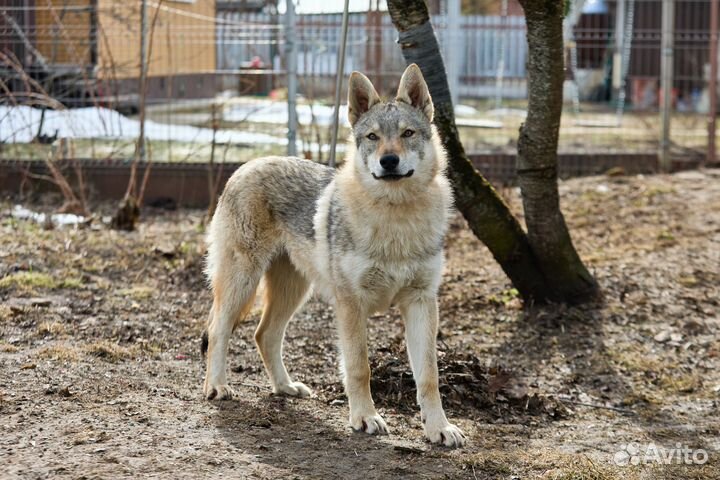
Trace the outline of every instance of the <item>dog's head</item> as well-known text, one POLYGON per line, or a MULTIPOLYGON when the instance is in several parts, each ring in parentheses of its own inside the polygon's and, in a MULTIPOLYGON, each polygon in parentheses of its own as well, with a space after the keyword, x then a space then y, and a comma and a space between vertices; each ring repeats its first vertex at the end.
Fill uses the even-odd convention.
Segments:
POLYGON ((349 118, 352 129, 352 136, 357 152, 354 156, 355 171, 367 186, 376 185, 374 190, 429 183, 441 167, 441 161, 432 121, 434 109, 427 85, 419 68, 413 63, 403 73, 395 100, 386 102, 382 101, 369 79, 359 72, 353 72, 349 80, 348 95, 349 118))

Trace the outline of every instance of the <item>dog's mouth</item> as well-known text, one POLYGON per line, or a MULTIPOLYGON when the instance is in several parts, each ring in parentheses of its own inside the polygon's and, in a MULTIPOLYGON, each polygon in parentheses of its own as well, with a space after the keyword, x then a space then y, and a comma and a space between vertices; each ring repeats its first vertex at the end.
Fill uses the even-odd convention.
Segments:
POLYGON ((372 173, 373 178, 377 180, 390 181, 398 181, 404 178, 409 178, 414 174, 414 170, 412 169, 405 174, 399 174, 389 173, 384 175, 378 176, 374 173, 372 173))

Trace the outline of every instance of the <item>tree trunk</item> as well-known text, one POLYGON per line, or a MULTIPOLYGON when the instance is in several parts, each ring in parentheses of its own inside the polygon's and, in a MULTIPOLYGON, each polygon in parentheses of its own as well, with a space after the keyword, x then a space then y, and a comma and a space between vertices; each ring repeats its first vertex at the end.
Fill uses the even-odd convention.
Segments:
POLYGON ((564 8, 564 0, 520 0, 526 16, 528 47, 528 115, 520 130, 517 163, 518 182, 521 190, 529 241, 547 281, 552 285, 560 298, 571 303, 580 303, 598 298, 599 292, 598 284, 582 263, 574 247, 560 208, 557 184, 557 148, 563 97, 564 65, 562 27, 564 8))
POLYGON ((459 139, 444 64, 435 35, 429 20, 428 10, 423 0, 388 0, 388 8, 393 23, 399 32, 402 52, 407 63, 416 63, 423 73, 433 100, 435 110, 434 121, 446 150, 450 167, 448 173, 454 189, 456 206, 463 215, 474 234, 487 246, 527 304, 563 300, 554 293, 552 285, 547 282, 536 260, 524 231, 506 205, 486 179, 482 177, 469 160, 459 139))
MULTIPOLYGON (((558 207, 556 179, 553 175, 552 182, 557 213, 562 221, 562 227, 576 261, 565 265, 565 270, 583 273, 585 289, 574 288, 578 276, 560 276, 556 272, 563 271, 559 260, 572 259, 566 255, 560 259, 556 256, 549 261, 537 258, 546 250, 533 250, 530 240, 508 208, 489 183, 473 166, 469 160, 459 139, 444 64, 424 0, 388 0, 388 9, 393 23, 399 32, 399 42, 406 62, 419 64, 432 96, 435 109, 434 121, 448 155, 450 179, 453 185, 457 207, 463 215, 474 234, 486 245, 519 292, 525 303, 566 302, 577 303, 597 298, 597 285, 577 257, 558 207), (545 275, 544 268, 549 268, 550 275, 545 275)), ((524 196, 524 209, 528 209, 527 201, 524 196)), ((557 143, 557 125, 555 131, 555 147, 557 143)))

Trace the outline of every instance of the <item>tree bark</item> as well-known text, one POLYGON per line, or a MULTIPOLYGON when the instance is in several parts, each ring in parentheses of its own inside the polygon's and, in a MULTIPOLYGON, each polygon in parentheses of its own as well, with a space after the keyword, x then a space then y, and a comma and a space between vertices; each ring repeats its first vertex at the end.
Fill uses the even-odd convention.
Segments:
MULTIPOLYGON (((446 150, 450 167, 448 173, 454 189, 456 204, 474 234, 486 245, 520 294, 526 304, 553 302, 581 303, 597 298, 598 286, 579 260, 571 243, 559 207, 555 170, 551 180, 556 205, 554 219, 559 215, 568 243, 563 244, 562 256, 558 256, 553 249, 534 250, 532 243, 506 205, 486 179, 477 171, 469 160, 459 139, 443 60, 424 0, 387 0, 388 8, 392 21, 399 33, 399 42, 406 62, 419 64, 432 96, 435 109, 434 121, 446 150), (543 260, 538 256, 550 253, 552 258, 543 260), (583 288, 577 288, 578 278, 582 279, 583 288), (570 261, 564 267, 561 261, 570 261), (549 268, 549 276, 543 269, 549 268)), ((558 120, 555 127, 555 146, 552 150, 556 167, 556 155, 558 120)), ((527 213, 528 202, 535 202, 536 196, 529 201, 523 197, 524 207, 527 213)), ((562 69, 559 78, 562 89, 562 69)), ((530 207, 534 215, 539 210, 530 207)))
POLYGON ((529 241, 547 281, 551 284, 559 297, 570 303, 580 303, 596 299, 599 294, 598 284, 583 264, 574 247, 560 208, 557 180, 557 151, 563 96, 564 64, 562 26, 564 14, 564 0, 520 0, 526 16, 528 48, 528 113, 519 133, 517 164, 518 181, 521 190, 529 241))
POLYGON ((490 184, 474 167, 468 158, 459 139, 444 64, 435 34, 430 23, 427 7, 423 0, 388 0, 388 9, 393 23, 399 32, 402 52, 407 63, 416 63, 420 68, 428 85, 435 109, 434 120, 448 157, 449 167, 448 175, 453 185, 456 205, 477 237, 486 245, 520 294, 526 304, 562 300, 546 280, 534 255, 527 237, 518 222, 490 184))

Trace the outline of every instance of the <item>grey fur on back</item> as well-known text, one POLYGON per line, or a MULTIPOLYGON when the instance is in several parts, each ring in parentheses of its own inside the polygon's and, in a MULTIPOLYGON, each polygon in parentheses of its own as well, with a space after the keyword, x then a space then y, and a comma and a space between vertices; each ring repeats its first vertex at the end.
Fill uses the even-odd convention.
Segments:
POLYGON ((343 207, 341 206, 337 190, 336 188, 332 193, 330 204, 327 215, 327 243, 329 247, 328 254, 332 257, 335 252, 339 251, 343 253, 347 251, 356 248, 346 220, 342 217, 342 211, 343 207))
POLYGON ((271 213, 294 234, 310 239, 314 239, 314 228, 313 221, 317 207, 317 201, 325 188, 332 180, 335 174, 335 170, 308 160, 290 157, 278 159, 267 159, 265 168, 257 170, 258 175, 267 175, 267 180, 261 183, 266 192, 265 196, 271 213))

